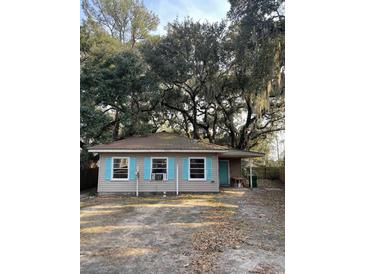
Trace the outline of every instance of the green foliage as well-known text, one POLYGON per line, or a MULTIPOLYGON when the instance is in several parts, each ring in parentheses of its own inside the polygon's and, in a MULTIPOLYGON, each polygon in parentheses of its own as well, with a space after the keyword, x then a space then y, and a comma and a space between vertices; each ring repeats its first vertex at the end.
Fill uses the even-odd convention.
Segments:
POLYGON ((106 32, 95 22, 88 18, 80 28, 80 52, 81 64, 87 60, 91 55, 91 57, 99 55, 104 55, 111 54, 121 50, 126 47, 118 40, 112 37, 106 32))
MULTIPOLYGON (((218 87, 219 76, 225 57, 221 41, 222 41, 225 34, 225 24, 195 23, 191 19, 187 19, 181 23, 176 21, 169 25, 167 36, 161 39, 156 43, 147 43, 142 49, 145 58, 153 71, 161 82, 161 87, 164 95, 162 104, 173 112, 177 112, 182 116, 184 121, 186 121, 192 125, 194 138, 198 138, 200 127, 210 127, 207 123, 203 123, 200 118, 204 112, 205 120, 211 119, 213 109, 212 104, 218 87)), ((176 115, 172 115, 175 120, 176 115)))
POLYGON ((132 4, 131 13, 130 29, 131 35, 131 39, 132 47, 134 47, 136 41, 145 39, 149 37, 149 32, 156 29, 159 23, 158 17, 150 11, 145 8, 142 1, 136 1, 132 4))
POLYGON ((175 83, 189 81, 198 86, 199 77, 201 81, 204 74, 218 72, 219 66, 219 49, 220 47, 219 40, 224 33, 225 24, 194 23, 190 18, 181 23, 176 21, 168 26, 168 33, 166 37, 162 38, 155 47, 145 47, 145 51, 147 59, 154 69, 163 80, 169 83, 175 83))
POLYGON ((149 32, 157 28, 158 18, 154 14, 146 9, 141 1, 137 0, 84 0, 81 4, 87 17, 80 28, 80 60, 81 64, 80 81, 80 99, 81 103, 80 110, 81 166, 88 166, 90 161, 94 160, 93 155, 86 152, 85 148, 94 144, 109 142, 124 136, 147 132, 155 131, 160 122, 150 120, 150 113, 158 104, 158 93, 151 91, 158 90, 153 77, 137 50, 131 50, 138 41, 148 39, 152 41, 157 41, 159 37, 151 36, 149 32))
POLYGON ((119 112, 118 122, 123 121, 122 127, 123 136, 146 132, 152 130, 153 126, 149 124, 150 111, 159 103, 156 82, 153 74, 149 72, 145 63, 138 52, 134 50, 127 50, 99 58, 95 58, 86 63, 82 70, 81 77, 81 86, 85 95, 90 98, 92 98, 96 105, 108 112, 119 112))
MULTIPOLYGON (((268 153, 270 140, 273 133, 284 129, 284 49, 285 45, 284 34, 285 18, 282 11, 283 2, 273 0, 231 0, 231 9, 228 15, 229 23, 225 21, 215 24, 195 22, 188 18, 181 22, 175 21, 169 24, 166 37, 152 36, 149 32, 157 27, 158 18, 144 7, 140 0, 83 0, 83 8, 88 17, 80 29, 81 74, 80 78, 81 94, 81 142, 84 147, 117 139, 127 136, 146 133, 166 129, 198 139, 206 139, 212 143, 224 144, 239 149, 254 149, 268 153)), ((94 158, 83 150, 81 160, 85 163, 94 158)))
POLYGON ((160 86, 163 91, 162 105, 170 111, 168 119, 172 119, 171 124, 179 127, 178 131, 183 131, 195 138, 207 138, 210 142, 227 144, 240 149, 247 149, 257 144, 268 133, 282 129, 283 113, 283 92, 275 92, 284 86, 276 84, 278 78, 282 79, 282 70, 278 62, 277 48, 274 47, 271 36, 254 45, 247 33, 253 33, 249 26, 243 27, 240 21, 232 23, 228 30, 223 22, 214 24, 193 22, 190 18, 181 23, 176 21, 169 25, 167 36, 154 43, 146 43, 142 50, 146 60, 161 82, 160 86))
POLYGON ((117 38, 124 44, 128 44, 133 48, 137 41, 148 38, 149 32, 156 29, 159 22, 159 20, 157 16, 146 8, 141 0, 82 0, 82 7, 86 15, 99 25, 113 37, 117 38))
POLYGON ((232 21, 231 32, 232 43, 235 59, 235 69, 238 80, 243 89, 247 90, 253 93, 251 100, 255 101, 254 111, 257 115, 261 115, 270 108, 270 96, 282 95, 284 91, 284 34, 285 28, 284 16, 279 12, 283 1, 279 0, 259 0, 255 1, 245 0, 231 0, 231 7, 229 16, 232 21))
POLYGON ((112 122, 112 117, 105 115, 103 111, 92 103, 85 100, 82 100, 80 107, 80 119, 81 117, 80 126, 80 135, 82 140, 86 143, 90 143, 94 142, 101 143, 107 142, 111 140, 111 136, 110 132, 104 130, 105 126, 112 122))

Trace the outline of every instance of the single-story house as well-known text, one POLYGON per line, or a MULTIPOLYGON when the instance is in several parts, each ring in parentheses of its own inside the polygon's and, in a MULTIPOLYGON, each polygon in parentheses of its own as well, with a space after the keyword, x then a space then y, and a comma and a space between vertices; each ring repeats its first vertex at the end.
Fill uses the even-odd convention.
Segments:
POLYGON ((99 153, 99 171, 97 192, 101 193, 120 192, 143 192, 219 192, 219 186, 230 186, 230 177, 241 177, 241 158, 263 157, 261 153, 229 149, 228 147, 191 139, 187 137, 170 133, 162 132, 143 136, 130 137, 107 144, 96 145, 90 148, 88 152, 99 153))

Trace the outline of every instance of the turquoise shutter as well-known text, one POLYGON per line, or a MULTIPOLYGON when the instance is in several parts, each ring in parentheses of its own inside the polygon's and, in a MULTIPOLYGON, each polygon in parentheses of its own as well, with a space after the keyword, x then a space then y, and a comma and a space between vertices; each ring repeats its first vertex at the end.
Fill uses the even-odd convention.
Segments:
POLYGON ((212 176, 212 159, 211 157, 207 157, 206 160, 206 170, 207 180, 211 180, 213 179, 212 176))
POLYGON ((130 162, 129 177, 130 180, 135 180, 136 166, 136 158, 130 158, 130 162))
POLYGON ((110 181, 111 179, 111 173, 112 159, 111 157, 107 157, 105 160, 105 172, 104 176, 105 180, 110 181))
POLYGON ((173 157, 169 157, 168 160, 168 180, 174 180, 175 178, 175 158, 173 157))
POLYGON ((183 171, 182 176, 184 181, 185 179, 187 182, 188 178, 188 169, 189 167, 188 162, 188 158, 184 158, 182 159, 183 161, 183 171))
POLYGON ((144 180, 150 180, 151 176, 151 158, 149 157, 144 157, 144 180))

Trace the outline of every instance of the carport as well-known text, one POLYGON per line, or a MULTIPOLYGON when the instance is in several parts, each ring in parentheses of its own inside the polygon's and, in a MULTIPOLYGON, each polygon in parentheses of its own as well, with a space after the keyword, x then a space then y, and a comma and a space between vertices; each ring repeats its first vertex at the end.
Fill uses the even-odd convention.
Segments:
MULTIPOLYGON (((265 154, 263 153, 248 151, 234 149, 230 149, 225 152, 221 153, 218 158, 219 162, 218 170, 219 174, 220 186, 231 186, 232 180, 240 181, 242 182, 246 179, 241 176, 241 159, 250 159, 259 157, 263 157, 265 154)), ((252 188, 252 168, 253 166, 252 161, 249 161, 250 165, 250 185, 252 188)))

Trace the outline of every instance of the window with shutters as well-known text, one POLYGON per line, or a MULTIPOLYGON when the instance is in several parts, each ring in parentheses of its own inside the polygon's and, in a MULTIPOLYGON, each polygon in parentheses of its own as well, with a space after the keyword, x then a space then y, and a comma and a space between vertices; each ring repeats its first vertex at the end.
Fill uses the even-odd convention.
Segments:
POLYGON ((167 158, 164 158, 160 157, 158 158, 152 158, 152 163, 151 161, 152 166, 151 171, 151 179, 154 180, 160 181, 163 180, 167 180, 167 158))
POLYGON ((205 175, 206 163, 206 159, 203 157, 192 157, 190 158, 189 159, 189 180, 204 180, 206 179, 205 175))
POLYGON ((127 157, 113 157, 112 160, 112 179, 117 180, 129 180, 129 158, 127 157))

